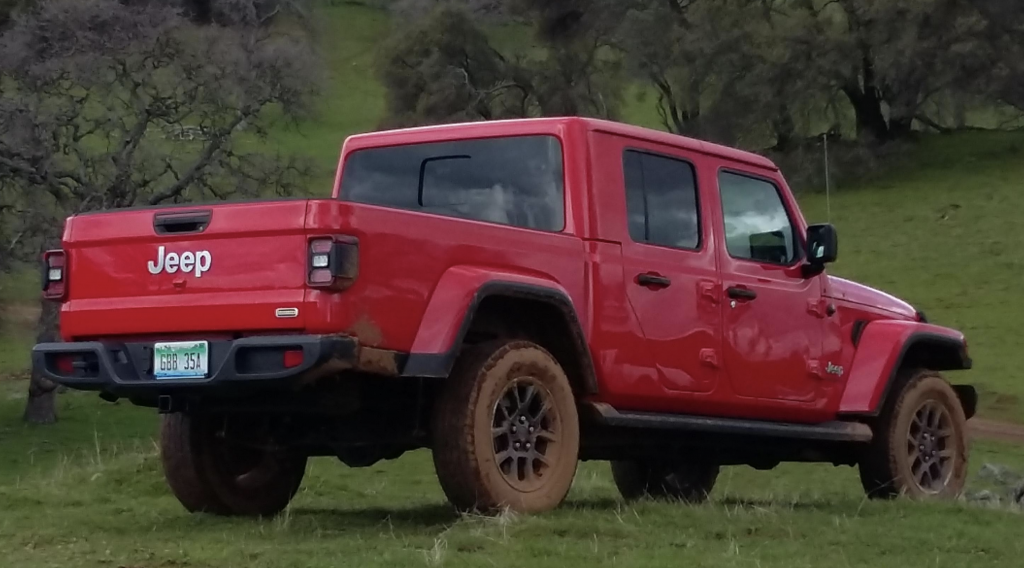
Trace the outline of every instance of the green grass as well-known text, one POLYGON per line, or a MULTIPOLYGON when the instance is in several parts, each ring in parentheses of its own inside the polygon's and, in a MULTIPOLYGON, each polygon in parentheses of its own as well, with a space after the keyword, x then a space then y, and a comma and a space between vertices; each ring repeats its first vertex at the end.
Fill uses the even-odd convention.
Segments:
POLYGON ((40 291, 39 292, 40 281, 38 273, 30 268, 15 269, 11 274, 0 273, 0 300, 18 303, 24 303, 31 302, 39 297, 40 291))
POLYGON ((286 153, 311 158, 317 169, 317 174, 312 181, 308 193, 317 197, 331 194, 335 170, 343 141, 350 135, 374 130, 385 114, 384 88, 374 78, 374 60, 379 46, 389 33, 390 23, 388 16, 382 11, 353 3, 322 8, 318 16, 317 29, 321 52, 327 71, 314 117, 296 124, 282 123, 272 131, 268 146, 286 153))
POLYGON ((31 324, 31 311, 24 309, 39 298, 39 278, 36 270, 22 269, 6 275, 0 273, 0 376, 25 370, 29 362, 29 351, 35 339, 31 324))
MULTIPOLYGON (((616 495, 606 463, 586 463, 581 468, 567 504, 553 513, 528 517, 456 517, 445 504, 427 452, 415 452, 395 461, 356 471, 328 458, 314 460, 300 494, 286 513, 272 520, 228 519, 186 514, 164 485, 155 446, 156 415, 150 411, 101 402, 92 395, 71 392, 60 399, 62 422, 54 427, 27 427, 17 421, 23 382, 0 383, 0 549, 6 566, 29 568, 47 566, 205 567, 434 566, 779 566, 903 567, 908 566, 1017 566, 1024 542, 1019 539, 1020 515, 967 504, 876 503, 864 500, 854 470, 823 465, 788 465, 767 473, 739 467, 724 469, 711 503, 696 507, 667 503, 624 504, 616 495)), ((973 469, 989 462, 1024 468, 1024 451, 988 442, 974 452, 973 469)))

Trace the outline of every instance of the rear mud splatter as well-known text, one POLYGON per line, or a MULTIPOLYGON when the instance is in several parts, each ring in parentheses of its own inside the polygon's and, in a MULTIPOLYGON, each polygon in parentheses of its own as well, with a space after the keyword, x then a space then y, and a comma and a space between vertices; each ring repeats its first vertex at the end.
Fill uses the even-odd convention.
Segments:
POLYGON ((391 351, 364 347, 360 349, 357 366, 359 370, 371 373, 390 376, 397 376, 400 371, 399 353, 391 351))
POLYGON ((383 339, 382 333, 378 325, 364 313, 348 331, 351 336, 357 337, 361 345, 373 347, 378 346, 382 343, 383 339))

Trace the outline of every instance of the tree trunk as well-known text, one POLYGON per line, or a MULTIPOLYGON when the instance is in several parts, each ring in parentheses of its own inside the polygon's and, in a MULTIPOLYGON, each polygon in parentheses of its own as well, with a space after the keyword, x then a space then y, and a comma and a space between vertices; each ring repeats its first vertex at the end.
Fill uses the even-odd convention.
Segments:
POLYGON ((859 138, 874 141, 887 141, 890 136, 889 127, 882 109, 882 101, 874 90, 863 90, 858 86, 848 86, 843 89, 855 111, 857 134, 859 138))
POLYGON ((796 127, 789 105, 782 101, 779 106, 776 114, 772 121, 772 127, 776 137, 776 142, 775 149, 781 152, 787 152, 792 148, 795 137, 796 127))
POLYGON ((185 8, 185 13, 197 23, 202 24, 209 24, 212 19, 212 11, 211 0, 187 0, 184 2, 185 8))
POLYGON ((880 142, 890 139, 890 129, 882 108, 882 100, 876 78, 874 62, 867 44, 862 45, 861 78, 846 84, 842 88, 854 108, 856 120, 858 139, 880 142))
MULTIPOLYGON (((44 378, 33 369, 29 387, 28 398, 23 417, 24 422, 36 424, 51 424, 57 422, 56 399, 58 385, 44 378)), ((53 302, 42 301, 41 311, 37 324, 37 343, 59 341, 59 305, 53 302)))

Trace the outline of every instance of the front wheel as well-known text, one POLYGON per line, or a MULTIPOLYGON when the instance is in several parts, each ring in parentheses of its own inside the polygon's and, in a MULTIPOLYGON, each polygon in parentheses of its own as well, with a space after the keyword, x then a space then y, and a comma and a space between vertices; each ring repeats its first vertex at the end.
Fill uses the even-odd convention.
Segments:
POLYGON ((953 498, 960 495, 966 483, 968 451, 966 435, 966 417, 955 391, 938 373, 925 370, 915 370, 902 377, 902 388, 890 396, 896 397, 885 406, 874 429, 874 438, 859 463, 861 481, 867 495, 873 498, 893 498, 900 495, 906 495, 912 498, 953 498))
POLYGON ((226 417, 173 414, 163 417, 160 434, 162 463, 168 484, 179 501, 191 512, 205 512, 220 515, 269 516, 277 514, 285 508, 298 490, 305 473, 307 457, 265 447, 266 440, 259 434, 265 425, 251 422, 237 423, 226 417), (228 436, 232 430, 248 432, 247 444, 228 436))
POLYGON ((490 512, 504 508, 526 513, 548 511, 562 502, 569 490, 576 471, 579 447, 579 427, 574 395, 564 371, 554 357, 538 345, 525 341, 498 341, 468 348, 460 357, 434 408, 432 425, 433 457, 438 479, 448 499, 457 509, 490 512))

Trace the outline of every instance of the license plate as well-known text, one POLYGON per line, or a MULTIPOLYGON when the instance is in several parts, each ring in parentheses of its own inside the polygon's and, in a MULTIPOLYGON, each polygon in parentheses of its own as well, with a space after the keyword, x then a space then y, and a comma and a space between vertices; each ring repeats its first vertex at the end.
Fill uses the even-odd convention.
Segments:
POLYGON ((159 380, 168 379, 183 379, 206 378, 208 374, 209 349, 206 341, 160 343, 154 344, 154 361, 153 366, 155 378, 159 380))

